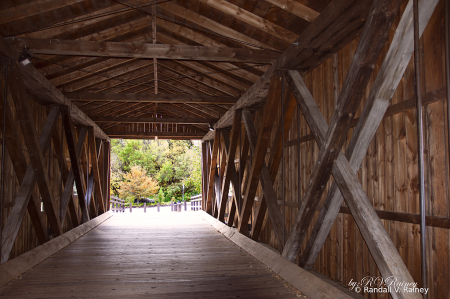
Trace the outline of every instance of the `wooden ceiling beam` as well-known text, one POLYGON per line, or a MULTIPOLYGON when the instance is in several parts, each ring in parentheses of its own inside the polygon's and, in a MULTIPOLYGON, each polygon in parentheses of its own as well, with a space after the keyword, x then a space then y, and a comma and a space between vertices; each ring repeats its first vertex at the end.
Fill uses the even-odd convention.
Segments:
POLYGON ((183 80, 189 79, 189 80, 197 82, 196 85, 201 84, 201 86, 204 85, 211 89, 213 89, 217 92, 229 95, 235 97, 239 96, 240 91, 234 87, 220 81, 198 70, 192 69, 186 65, 184 65, 177 61, 170 61, 166 60, 159 62, 161 66, 171 70, 176 74, 172 77, 188 76, 183 80))
MULTIPOLYGON (((189 28, 178 25, 161 19, 157 19, 157 25, 160 27, 178 35, 188 39, 196 43, 204 46, 208 46, 227 47, 227 45, 216 41, 189 28)), ((248 70, 250 67, 247 69, 236 69, 228 72, 238 75, 249 81, 253 82, 257 81, 260 77, 260 75, 257 75, 252 72, 248 70)), ((165 40, 165 43, 184 44, 179 41, 171 37, 161 34, 160 29, 159 31, 160 39, 161 41, 165 40)), ((219 67, 227 69, 238 68, 235 64, 223 62, 215 64, 219 67)), ((269 65, 262 65, 260 66, 252 66, 253 69, 257 69, 264 72, 268 69, 269 65)))
POLYGON ((261 17, 238 6, 224 0, 198 0, 214 8, 248 24, 278 38, 288 42, 292 43, 297 39, 298 35, 261 17))
POLYGON ((84 1, 85 0, 55 0, 51 1, 45 0, 39 0, 30 3, 26 3, 21 5, 12 7, 5 10, 0 10, 0 24, 3 24, 17 20, 22 19, 40 14, 54 10, 84 1))
MULTIPOLYGON (((99 10, 89 13, 85 14, 70 20, 78 21, 75 23, 59 26, 30 33, 27 34, 27 37, 38 38, 54 38, 59 35, 69 31, 73 31, 87 27, 106 20, 116 18, 133 10, 132 8, 125 8, 120 4, 115 4, 99 10), (94 18, 89 18, 97 15, 105 15, 103 16, 96 17, 94 18), (119 12, 116 12, 118 9, 123 9, 119 12), (86 20, 80 20, 82 19, 88 19, 86 20), (112 12, 116 13, 111 14, 112 12)), ((135 0, 134 3, 144 5, 147 0, 135 0)))
MULTIPOLYGON (((238 101, 219 121, 215 126, 217 128, 222 128, 231 126, 235 109, 242 109, 260 105, 266 100, 271 78, 278 69, 300 69, 304 74, 311 71, 341 49, 356 37, 363 27, 372 2, 371 0, 333 0, 309 26, 301 33, 296 42, 289 46, 286 50, 258 81, 254 83, 238 101)), ((212 140, 214 132, 209 132, 202 140, 212 140)))
POLYGON ((77 81, 81 80, 87 77, 92 77, 92 73, 100 73, 112 68, 117 67, 131 62, 137 59, 117 58, 111 58, 113 59, 108 59, 101 62, 87 67, 80 70, 75 70, 64 75, 54 78, 49 81, 57 87, 58 87, 76 80, 77 81))
POLYGON ((146 58, 199 60, 220 61, 243 62, 270 63, 278 57, 278 53, 268 50, 261 50, 245 48, 212 47, 180 45, 151 44, 116 42, 103 42, 75 40, 45 39, 22 38, 22 40, 10 40, 10 43, 20 50, 23 48, 23 42, 25 42, 28 48, 37 54, 69 55, 84 56, 111 57, 146 58))
POLYGON ((207 76, 209 76, 216 80, 229 85, 237 89, 242 92, 245 92, 251 85, 247 84, 242 81, 237 80, 221 72, 206 65, 202 62, 184 61, 176 61, 180 64, 188 67, 198 72, 203 73, 207 76))
MULTIPOLYGON (((51 103, 59 105, 64 105, 70 107, 70 114, 76 123, 89 126, 94 126, 94 130, 97 137, 108 140, 108 138, 100 128, 81 110, 70 101, 43 76, 31 65, 19 69, 24 78, 24 83, 27 90, 30 93, 37 99, 43 102, 51 103)), ((18 58, 18 55, 4 40, 0 39, 0 56, 12 58, 16 62, 18 58)))
POLYGON ((124 65, 120 68, 114 69, 110 71, 106 74, 97 75, 93 75, 82 80, 64 86, 64 92, 73 92, 90 88, 95 87, 97 91, 97 89, 104 89, 108 87, 115 86, 123 83, 134 78, 133 72, 144 68, 148 68, 152 65, 152 61, 142 60, 135 60, 130 63, 124 65))
POLYGON ((274 5, 295 15, 309 22, 311 22, 315 20, 319 15, 319 13, 312 9, 307 6, 293 0, 265 0, 268 2, 274 5))
POLYGON ((144 117, 91 117, 96 122, 109 122, 132 123, 155 123, 186 124, 209 124, 213 123, 218 119, 213 119, 191 118, 166 118, 144 117))
MULTIPOLYGON (((226 84, 228 84, 236 88, 244 91, 247 90, 251 83, 252 83, 260 77, 247 71, 241 69, 237 66, 231 63, 225 62, 214 62, 214 65, 220 68, 222 72, 219 73, 215 70, 210 69, 206 71, 201 71, 201 69, 209 69, 204 65, 208 62, 199 62, 181 61, 177 61, 178 63, 190 65, 194 69, 201 72, 213 73, 207 75, 211 77, 226 84), (243 83, 242 78, 236 79, 232 76, 230 76, 226 73, 232 73, 228 71, 223 72, 222 70, 228 70, 228 69, 239 72, 245 79, 243 83), (247 77, 251 77, 255 80, 246 83, 245 81, 247 77)), ((177 44, 186 45, 178 40, 168 36, 159 32, 158 39, 160 42, 168 44, 177 44)), ((240 75, 234 74, 236 76, 240 75)))
POLYGON ((228 86, 222 85, 218 82, 214 85, 215 81, 207 77, 197 73, 189 69, 181 67, 180 65, 175 62, 171 61, 160 61, 159 66, 160 66, 159 71, 160 75, 166 76, 166 79, 160 78, 159 83, 165 82, 171 85, 175 84, 176 81, 180 83, 184 86, 177 85, 178 88, 183 88, 187 93, 196 94, 202 92, 208 95, 214 96, 218 96, 227 95, 234 97, 239 95, 237 91, 228 86), (228 88, 228 92, 223 91, 227 86, 228 88), (221 87, 220 91, 218 88, 221 87))
MULTIPOLYGON (((148 60, 152 62, 146 66, 140 68, 136 70, 132 71, 125 75, 121 76, 120 80, 115 79, 107 81, 102 84, 95 87, 95 92, 101 92, 116 93, 126 91, 131 88, 135 88, 136 86, 140 86, 144 85, 149 87, 154 85, 153 78, 153 61, 148 60), (147 80, 150 76, 152 81, 147 80)), ((93 91, 93 88, 88 90, 93 91)))
POLYGON ((245 42, 247 47, 258 49, 257 48, 271 49, 277 51, 281 50, 268 45, 259 41, 248 36, 210 19, 176 4, 172 2, 165 2, 163 3, 159 3, 157 6, 167 11, 185 19, 209 30, 225 36, 230 38, 234 40, 239 40, 245 42))
POLYGON ((172 139, 176 138, 189 139, 199 139, 203 136, 204 132, 159 132, 161 131, 155 132, 137 132, 117 131, 107 131, 108 136, 111 138, 131 138, 133 139, 138 137, 153 138, 157 137, 162 139, 163 138, 172 139))
POLYGON ((72 101, 79 101, 83 102, 85 101, 108 102, 130 102, 153 103, 198 103, 215 104, 219 103, 228 104, 233 104, 237 99, 233 97, 221 96, 210 96, 199 94, 190 95, 182 94, 144 94, 122 93, 102 93, 80 92, 75 92, 71 93, 65 93, 65 96, 72 101))

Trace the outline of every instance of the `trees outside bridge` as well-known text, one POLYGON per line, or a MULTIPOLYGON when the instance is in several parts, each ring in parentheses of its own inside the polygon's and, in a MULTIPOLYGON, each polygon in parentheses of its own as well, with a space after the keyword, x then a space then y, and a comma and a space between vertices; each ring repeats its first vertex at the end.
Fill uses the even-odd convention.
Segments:
POLYGON ((174 198, 178 200, 182 199, 182 186, 185 185, 185 198, 189 198, 192 195, 199 194, 201 189, 201 154, 199 145, 195 145, 192 141, 170 140, 123 140, 117 139, 111 141, 111 194, 124 198, 131 202, 134 198, 143 197, 153 198, 158 201, 157 193, 162 194, 163 201, 167 202, 174 198))

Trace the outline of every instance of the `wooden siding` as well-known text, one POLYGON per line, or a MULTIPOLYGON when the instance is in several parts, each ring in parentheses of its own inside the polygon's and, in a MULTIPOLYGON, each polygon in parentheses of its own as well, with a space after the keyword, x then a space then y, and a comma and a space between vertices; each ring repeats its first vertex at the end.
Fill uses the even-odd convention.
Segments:
MULTIPOLYGON (((359 179, 375 209, 389 211, 419 214, 419 202, 417 154, 417 133, 415 109, 402 109, 397 106, 382 122, 369 148, 358 174, 359 179)), ((381 276, 352 216, 348 214, 340 213, 316 261, 313 269, 346 286, 352 279, 358 281, 367 276, 381 276)), ((447 104, 445 98, 440 97, 437 101, 425 105, 424 110, 426 194, 427 215, 450 218, 449 187, 449 153, 447 135, 447 104)), ((311 173, 320 150, 313 138, 308 138, 311 132, 304 118, 300 116, 300 128, 298 128, 297 112, 294 116, 284 154, 285 179, 284 184, 286 205, 284 211, 286 228, 288 234, 297 214, 298 190, 298 165, 300 165, 300 186, 302 196, 306 190, 311 173), (299 162, 297 140, 298 129, 301 137, 299 162)), ((333 57, 303 78, 328 123, 334 111, 335 103, 335 70, 338 78, 338 91, 341 87, 358 42, 357 39, 337 53, 337 69, 333 64, 333 57)), ((440 1, 422 37, 424 69, 424 93, 440 92, 445 88, 444 17, 444 2, 440 1)), ((450 287, 448 280, 450 269, 449 228, 428 227, 427 244, 429 287, 429 298, 450 298, 450 287)), ((420 226, 415 224, 386 220, 381 220, 415 281, 420 285, 421 278, 420 265, 420 226)), ((391 106, 414 98, 413 74, 414 67, 412 58, 392 100, 391 106)), ((267 214, 259 240, 277 249, 277 241, 267 214)), ((386 42, 366 91, 366 98, 389 47, 386 42)), ((274 185, 278 198, 282 200, 281 164, 274 185)), ((320 212, 316 210, 316 215, 310 227, 306 241, 320 212)), ((371 298, 387 298, 387 295, 365 294, 371 298)), ((355 118, 358 118, 366 102, 364 98, 355 118)), ((262 111, 258 111, 255 120, 256 125, 260 123, 262 111)), ((388 37, 392 40, 399 15, 388 37)), ((279 118, 273 126, 272 137, 275 133, 279 118)), ((352 134, 352 128, 348 135, 347 144, 352 134)), ((326 187, 331 187, 331 178, 326 187)), ((261 188, 256 196, 261 197, 261 188)), ((327 196, 325 191, 322 200, 327 196)))

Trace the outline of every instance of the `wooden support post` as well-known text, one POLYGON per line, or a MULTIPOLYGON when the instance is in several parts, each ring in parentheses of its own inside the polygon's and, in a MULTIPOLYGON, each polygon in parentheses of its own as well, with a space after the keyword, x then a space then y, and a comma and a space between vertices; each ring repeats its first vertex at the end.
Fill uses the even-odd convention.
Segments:
POLYGON ((16 63, 11 67, 10 80, 8 80, 8 85, 10 89, 12 97, 14 101, 19 121, 24 137, 26 146, 29 153, 30 161, 34 171, 34 175, 42 197, 48 221, 52 230, 53 236, 58 236, 62 234, 62 228, 54 206, 54 202, 52 194, 49 187, 49 181, 45 170, 43 152, 43 148, 48 147, 51 141, 50 134, 54 127, 54 125, 50 128, 47 139, 44 143, 41 144, 36 131, 35 124, 22 76, 19 65, 16 63))
MULTIPOLYGON (((237 146, 241 123, 241 110, 236 110, 235 112, 231 135, 230 142, 225 142, 225 148, 229 148, 226 154, 226 168, 224 171, 224 178, 221 191, 222 197, 220 204, 218 215, 218 220, 224 222, 224 217, 225 210, 228 200, 229 188, 232 176, 234 176, 235 180, 233 183, 234 190, 239 191, 238 182, 236 182, 237 176, 234 160, 237 146), (229 146, 226 144, 229 143, 229 146)), ((228 139, 226 135, 223 140, 228 139)))
MULTIPOLYGON (((396 15, 401 1, 375 0, 372 5, 365 26, 342 88, 339 99, 338 107, 333 114, 325 139, 321 147, 301 206, 295 220, 283 254, 289 261, 294 261, 299 253, 303 239, 301 239, 310 224, 322 194, 331 175, 331 171, 346 139, 348 130, 367 86, 374 67, 396 15)), ((318 130, 312 130, 317 140, 318 130)))
MULTIPOLYGON (((269 217, 271 221, 274 231, 281 249, 284 245, 283 238, 283 222, 282 215, 280 209, 278 205, 277 198, 270 176, 269 171, 264 160, 260 161, 261 165, 261 171, 259 180, 261 184, 265 198, 265 204, 268 208, 269 217)), ((256 132, 250 112, 248 110, 244 110, 242 114, 248 137, 251 151, 254 153, 257 151, 256 132)), ((244 204, 243 208, 246 206, 244 204)), ((240 223, 242 223, 242 218, 240 223)))
MULTIPOLYGON (((383 118, 395 91, 402 77, 413 52, 412 1, 409 1, 398 26, 390 47, 375 81, 355 130, 350 141, 345 154, 354 172, 357 173, 365 155, 369 145, 375 134, 383 118)), ((328 194, 302 256, 300 265, 305 268, 312 268, 338 214, 343 198, 334 182, 328 193, 328 194)), ((421 35, 439 0, 433 0, 420 3, 420 33, 421 35)), ((308 91, 304 88, 297 88, 303 98, 310 97, 306 94, 302 93, 308 91)), ((302 84, 298 80, 295 84, 302 84)))
MULTIPOLYGON (((63 179, 65 180, 64 189, 61 199, 61 215, 60 213, 61 222, 63 223, 66 216, 67 208, 69 211, 73 224, 79 224, 78 217, 76 210, 74 199, 73 191, 73 187, 75 179, 75 176, 72 168, 68 171, 66 165, 63 161, 63 169, 67 170, 63 172, 63 179)), ((87 128, 83 126, 80 130, 77 143, 75 150, 77 155, 80 156, 81 153, 84 146, 84 141, 86 137, 87 133, 87 128)), ((53 138, 54 142, 59 137, 54 134, 53 138)), ((80 198, 77 199, 80 201, 80 198)))
POLYGON ((220 134, 215 134, 213 145, 211 152, 211 161, 209 169, 210 169, 209 174, 208 189, 208 193, 206 205, 206 211, 207 213, 212 214, 212 199, 214 187, 215 175, 217 171, 216 167, 217 165, 217 154, 220 141, 220 134))
POLYGON ((102 183, 100 179, 100 172, 98 160, 98 153, 95 139, 94 130, 93 126, 88 128, 89 136, 89 149, 92 167, 92 171, 95 185, 94 191, 95 193, 95 197, 97 200, 97 204, 99 205, 98 214, 101 214, 105 212, 102 188, 102 183))
POLYGON ((146 202, 144 202, 144 213, 146 213, 146 202))
POLYGON ((201 146, 202 146, 201 158, 202 176, 202 208, 205 209, 205 204, 207 200, 207 194, 208 182, 207 177, 208 179, 207 162, 207 156, 206 158, 207 152, 207 142, 202 142, 201 146))
MULTIPOLYGON (((274 182, 276 178, 281 160, 282 146, 282 129, 284 125, 284 140, 288 139, 288 134, 292 121, 293 116, 295 111, 296 102, 295 98, 292 93, 287 89, 283 98, 285 102, 284 116, 284 123, 279 123, 275 136, 274 145, 271 150, 271 155, 269 161, 269 170, 270 178, 271 182, 274 182)), ((261 231, 265 216, 267 207, 265 196, 265 193, 261 198, 261 203, 259 207, 255 213, 255 219, 252 225, 251 238, 254 240, 258 240, 260 232, 261 231)))
MULTIPOLYGON (((248 223, 251 213, 253 204, 257 189, 262 168, 263 168, 265 158, 270 137, 271 129, 278 110, 279 98, 281 90, 281 77, 273 76, 269 90, 267 101, 264 108, 263 122, 259 131, 256 144, 254 148, 254 154, 249 178, 250 180, 245 191, 244 200, 240 218, 239 229, 241 233, 246 235, 248 231, 248 223)), ((244 119, 248 136, 250 141, 250 145, 252 145, 250 138, 252 138, 251 134, 244 119)))
POLYGON ((105 174, 106 176, 103 181, 105 185, 106 186, 102 189, 105 195, 107 203, 107 206, 109 206, 110 196, 111 196, 110 191, 111 191, 110 186, 110 172, 111 152, 111 146, 109 141, 104 141, 103 145, 104 149, 105 166, 105 174))
POLYGON ((79 204, 81 209, 81 224, 89 220, 89 216, 87 206, 85 194, 85 187, 83 183, 82 170, 80 163, 79 155, 76 150, 75 141, 75 135, 73 130, 71 118, 68 107, 62 108, 63 120, 64 128, 68 147, 71 163, 71 165, 77 190, 79 204))
POLYGON ((157 212, 160 212, 160 202, 158 202, 157 205, 157 212))

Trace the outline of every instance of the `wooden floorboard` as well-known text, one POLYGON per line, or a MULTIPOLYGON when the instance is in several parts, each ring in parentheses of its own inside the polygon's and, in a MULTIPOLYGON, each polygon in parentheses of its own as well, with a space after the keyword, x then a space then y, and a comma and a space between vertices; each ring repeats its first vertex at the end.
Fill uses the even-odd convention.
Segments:
POLYGON ((306 298, 242 249, 226 238, 208 223, 196 212, 177 212, 146 213, 136 210, 131 213, 118 213, 73 243, 6 285, 0 289, 0 298, 184 298, 306 298))

